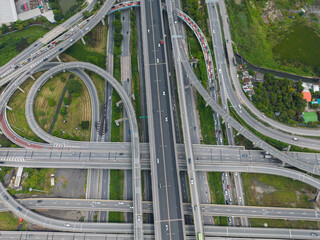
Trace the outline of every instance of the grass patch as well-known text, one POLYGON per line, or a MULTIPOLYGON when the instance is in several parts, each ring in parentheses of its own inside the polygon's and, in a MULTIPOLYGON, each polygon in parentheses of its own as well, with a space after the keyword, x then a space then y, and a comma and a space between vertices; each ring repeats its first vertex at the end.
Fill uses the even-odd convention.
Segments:
MULTIPOLYGON (((16 231, 19 224, 19 218, 15 217, 11 212, 1 212, 0 215, 0 229, 10 231, 16 231)), ((23 225, 21 230, 28 230, 26 222, 23 222, 23 225)))
POLYGON ((312 67, 320 67, 320 38, 314 30, 308 26, 297 24, 281 35, 282 40, 274 48, 274 52, 282 63, 283 64, 290 63, 288 64, 293 64, 297 62, 301 62, 303 64, 308 65, 312 67))
POLYGON ((204 100, 198 92, 197 95, 197 106, 200 119, 201 133, 202 133, 203 141, 204 144, 216 144, 215 130, 213 118, 213 111, 211 107, 210 106, 206 106, 206 104, 204 100))
POLYGON ((23 189, 15 193, 19 193, 21 192, 27 194, 40 194, 43 192, 33 191, 35 190, 40 190, 45 192, 46 193, 50 193, 54 186, 51 186, 51 174, 55 174, 55 169, 40 169, 24 168, 24 173, 28 173, 28 177, 22 182, 23 189), (32 191, 28 191, 30 187, 34 190, 32 191))
MULTIPOLYGON (((110 199, 113 200, 123 200, 124 188, 124 174, 123 170, 110 170, 110 199)), ((122 212, 109 212, 109 222, 124 222, 124 213, 122 212)))
POLYGON ((17 55, 32 43, 44 35, 50 30, 42 26, 31 26, 31 27, 2 36, 0 36, 0 66, 4 65, 17 55))
MULTIPOLYGON (((14 131, 21 136, 32 141, 43 142, 42 140, 35 135, 29 126, 25 115, 25 104, 28 93, 34 82, 30 77, 28 80, 23 83, 20 87, 26 92, 24 93, 18 90, 17 89, 13 95, 10 99, 8 105, 9 106, 13 109, 12 111, 8 110, 7 111, 7 115, 8 121, 14 131)), ((39 74, 34 75, 39 77, 39 74)))
POLYGON ((99 109, 101 109, 101 105, 103 104, 104 100, 104 96, 105 82, 104 78, 103 78, 95 73, 91 72, 87 72, 90 77, 92 80, 96 88, 98 94, 99 104, 99 109))
POLYGON ((136 19, 136 11, 131 11, 130 14, 130 24, 131 27, 130 34, 131 32, 130 41, 131 65, 132 77, 132 93, 133 91, 135 97, 135 101, 133 101, 133 105, 135 109, 137 120, 139 127, 139 132, 141 137, 141 122, 139 117, 141 116, 140 92, 140 82, 138 66, 138 54, 137 45, 138 47, 137 40, 136 19))
POLYGON ((225 204, 222 185, 222 173, 218 172, 209 172, 207 173, 209 188, 210 188, 211 202, 211 203, 216 204, 225 204))
POLYGON ((34 112, 35 118, 37 122, 41 128, 48 132, 55 114, 62 92, 67 82, 66 80, 69 78, 70 72, 60 73, 56 75, 51 79, 46 82, 41 88, 41 89, 38 93, 36 98, 34 102, 34 112), (49 106, 49 99, 53 99, 56 104, 53 106, 49 106))
POLYGON ((1 134, 0 137, 0 147, 16 147, 18 146, 13 143, 8 139, 7 139, 5 135, 1 134))
POLYGON ((231 27, 232 40, 234 41, 239 53, 251 62, 256 65, 279 70, 286 71, 302 75, 314 75, 319 74, 320 70, 319 55, 319 45, 320 39, 317 35, 320 31, 320 27, 319 23, 312 23, 304 16, 297 13, 286 11, 299 6, 303 7, 303 1, 291 1, 283 0, 275 1, 277 6, 281 12, 281 17, 277 18, 273 21, 267 17, 268 13, 264 12, 265 1, 250 0, 245 0, 237 3, 234 1, 226 1, 227 8, 231 27), (293 4, 288 4, 290 2, 293 4))
POLYGON ((311 208, 314 208, 313 203, 308 201, 310 199, 314 199, 316 193, 316 189, 306 184, 299 181, 284 177, 274 175, 260 174, 246 173, 242 173, 243 182, 245 187, 245 191, 246 201, 249 206, 259 206, 282 207, 311 208))
POLYGON ((314 221, 310 221, 298 220, 300 221, 295 220, 291 220, 273 219, 263 219, 251 218, 250 220, 252 228, 253 227, 264 227, 264 224, 267 224, 268 227, 275 228, 286 228, 305 229, 319 229, 318 224, 318 222, 314 221))
POLYGON ((69 55, 73 58, 79 61, 89 62, 98 66, 104 69, 106 61, 106 41, 107 27, 99 23, 93 30, 87 34, 84 38, 86 45, 83 44, 81 40, 78 41, 64 52, 69 55))
POLYGON ((124 222, 124 213, 122 212, 109 212, 109 222, 118 223, 124 222))
POLYGON ((110 170, 110 200, 123 200, 123 194, 124 178, 124 174, 123 170, 110 170))
MULTIPOLYGON (((60 113, 56 116, 57 120, 54 127, 53 131, 53 135, 61 138, 74 140, 85 141, 89 141, 91 133, 91 119, 92 115, 91 108, 91 102, 88 90, 82 80, 76 76, 73 78, 78 81, 82 86, 82 92, 78 97, 72 96, 71 99, 72 99, 67 110, 67 114, 63 115, 60 113), (80 125, 82 121, 90 121, 89 129, 81 129, 80 125)), ((67 91, 66 96, 69 96, 69 91, 67 91)), ((63 109, 64 107, 60 108, 63 109)))

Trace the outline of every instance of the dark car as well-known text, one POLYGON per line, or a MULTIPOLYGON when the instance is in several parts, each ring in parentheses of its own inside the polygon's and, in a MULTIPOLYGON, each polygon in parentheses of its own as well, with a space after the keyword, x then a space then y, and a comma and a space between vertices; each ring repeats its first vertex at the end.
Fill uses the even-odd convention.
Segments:
POLYGON ((4 161, 0 161, 0 164, 4 164, 5 162, 4 161))
POLYGON ((44 201, 42 200, 37 200, 37 203, 42 203, 44 201))
POLYGON ((248 154, 242 154, 242 157, 248 157, 248 154))

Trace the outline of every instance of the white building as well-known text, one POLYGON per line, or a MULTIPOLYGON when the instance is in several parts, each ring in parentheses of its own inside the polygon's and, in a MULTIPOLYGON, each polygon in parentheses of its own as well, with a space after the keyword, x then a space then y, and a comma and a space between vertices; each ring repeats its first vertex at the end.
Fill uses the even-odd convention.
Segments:
POLYGON ((17 12, 15 4, 15 0, 0 0, 0 25, 5 24, 6 24, 17 21, 18 19, 17 12))
POLYGON ((319 85, 314 85, 312 86, 313 92, 319 92, 319 85))

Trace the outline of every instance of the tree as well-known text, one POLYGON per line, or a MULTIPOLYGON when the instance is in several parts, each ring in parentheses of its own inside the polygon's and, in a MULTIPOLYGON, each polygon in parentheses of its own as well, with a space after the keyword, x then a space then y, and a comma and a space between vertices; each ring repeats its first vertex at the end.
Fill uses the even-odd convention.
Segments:
POLYGON ((9 31, 9 29, 7 25, 6 24, 2 24, 2 25, 1 29, 3 34, 9 31))
POLYGON ((64 107, 60 109, 60 114, 63 116, 67 115, 67 109, 64 107))
POLYGON ((82 13, 83 17, 84 18, 86 19, 90 17, 91 15, 89 11, 86 10, 82 13))
POLYGON ((82 121, 80 125, 83 130, 89 129, 89 121, 82 121))
POLYGON ((56 102, 54 99, 50 98, 48 100, 47 98, 48 104, 48 105, 52 107, 55 106, 56 102))
POLYGON ((64 97, 63 100, 65 105, 69 105, 71 103, 71 99, 66 97, 64 97))
POLYGON ((254 76, 255 74, 255 72, 251 69, 249 69, 248 73, 250 74, 248 75, 254 76))
POLYGON ((80 94, 82 91, 82 84, 78 81, 74 79, 70 79, 72 80, 69 80, 67 84, 67 88, 70 94, 74 96, 80 95, 80 94))

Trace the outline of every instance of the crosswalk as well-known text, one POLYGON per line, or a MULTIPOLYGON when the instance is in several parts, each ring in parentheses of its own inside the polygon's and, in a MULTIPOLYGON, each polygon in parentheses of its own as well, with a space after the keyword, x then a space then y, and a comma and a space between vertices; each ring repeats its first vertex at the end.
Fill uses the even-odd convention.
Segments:
POLYGON ((0 160, 3 161, 10 161, 21 162, 25 162, 25 158, 23 157, 1 157, 0 160))

